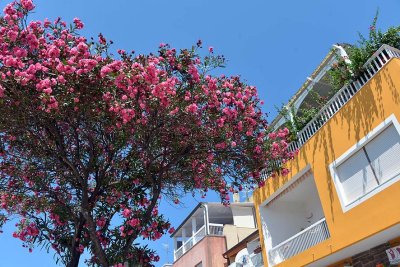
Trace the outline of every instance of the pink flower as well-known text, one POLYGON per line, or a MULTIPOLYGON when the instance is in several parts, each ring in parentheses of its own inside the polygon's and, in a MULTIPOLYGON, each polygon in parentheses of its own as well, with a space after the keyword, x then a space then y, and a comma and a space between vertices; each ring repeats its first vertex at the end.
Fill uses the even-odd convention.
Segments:
POLYGON ((140 224, 140 220, 135 218, 132 218, 132 219, 128 221, 128 224, 133 227, 135 227, 139 225, 140 224))
POLYGON ((101 228, 105 226, 106 222, 106 219, 104 217, 100 217, 102 218, 99 218, 97 222, 96 221, 97 226, 101 228))
POLYGON ((58 58, 60 55, 60 49, 54 45, 52 45, 48 51, 48 56, 51 58, 58 58))
POLYGON ((5 93, 5 88, 4 87, 0 85, 0 98, 2 98, 6 95, 5 94, 4 91, 5 93))
POLYGON ((171 233, 175 232, 175 228, 173 227, 171 227, 168 231, 169 234, 173 234, 171 233))
POLYGON ((48 28, 51 24, 51 22, 46 18, 44 21, 43 27, 44 26, 46 28, 48 28))
POLYGON ((52 92, 52 91, 51 87, 50 87, 43 89, 43 92, 46 94, 50 95, 52 92))
POLYGON ((39 43, 37 37, 33 34, 28 34, 26 38, 27 41, 29 46, 31 47, 29 48, 36 49, 38 47, 39 43))
POLYGON ((175 114, 179 111, 179 109, 177 106, 175 109, 169 112, 169 116, 170 114, 171 116, 175 114))
POLYGON ((77 250, 81 255, 84 251, 84 247, 81 243, 77 249, 77 250))
POLYGON ((132 212, 130 209, 126 208, 122 213, 123 217, 127 218, 131 216, 132 212))
POLYGON ((75 25, 75 28, 77 29, 81 29, 85 26, 84 25, 79 18, 74 18, 73 21, 75 25))
POLYGON ((101 69, 100 73, 101 77, 105 77, 106 75, 112 71, 112 70, 109 66, 105 65, 107 66, 103 66, 101 69))
POLYGON ((88 48, 87 44, 83 42, 80 42, 77 46, 78 51, 82 53, 86 52, 88 48))
POLYGON ((14 3, 9 3, 3 10, 4 13, 10 16, 14 15, 16 12, 14 5, 14 3))
POLYGON ((35 7, 32 1, 33 0, 21 0, 21 4, 23 8, 29 11, 33 10, 35 7))
POLYGON ((273 133, 269 133, 268 136, 269 138, 273 140, 276 139, 277 135, 275 132, 271 132, 273 133))
POLYGON ((125 228, 126 227, 122 226, 119 228, 121 236, 124 237, 126 236, 125 231, 124 233, 125 228))
POLYGON ((9 30, 11 31, 8 31, 7 36, 12 42, 16 41, 16 40, 18 36, 18 32, 13 30, 9 30))
POLYGON ((190 105, 186 108, 186 111, 192 113, 196 113, 198 109, 198 106, 194 103, 190 105))
POLYGON ((225 142, 221 142, 223 143, 219 143, 214 146, 218 149, 225 149, 226 147, 226 146, 225 142))
POLYGON ((214 49, 211 45, 208 49, 210 53, 213 53, 214 51, 214 49))
POLYGON ((194 81, 199 82, 200 80, 200 76, 198 72, 198 68, 197 70, 196 66, 192 65, 190 65, 188 69, 188 72, 192 77, 194 81))
POLYGON ((285 168, 283 168, 281 172, 282 176, 285 176, 290 172, 289 169, 285 168))
POLYGON ((99 39, 99 43, 104 45, 104 43, 105 45, 107 41, 106 40, 102 34, 100 34, 98 35, 99 39))
POLYGON ((257 145, 254 150, 255 153, 257 154, 261 154, 262 152, 262 151, 261 147, 257 145))
POLYGON ((243 129, 243 122, 241 121, 239 121, 237 126, 239 131, 242 131, 243 129))

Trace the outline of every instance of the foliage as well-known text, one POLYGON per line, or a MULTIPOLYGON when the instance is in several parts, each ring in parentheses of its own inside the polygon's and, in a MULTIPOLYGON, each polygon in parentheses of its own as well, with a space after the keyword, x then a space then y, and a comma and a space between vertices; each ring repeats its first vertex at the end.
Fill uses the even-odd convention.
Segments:
POLYGON ((285 118, 286 122, 283 126, 283 128, 288 128, 289 132, 289 141, 296 141, 298 137, 297 138, 297 133, 305 127, 311 120, 315 118, 318 113, 336 92, 336 90, 331 90, 328 95, 324 97, 320 95, 316 90, 311 89, 307 95, 311 97, 308 102, 304 102, 304 106, 303 106, 296 110, 292 107, 283 107, 277 111, 285 118))
POLYGON ((384 44, 400 49, 400 26, 396 27, 390 27, 385 33, 376 28, 379 12, 377 12, 369 29, 368 39, 359 33, 360 39, 356 45, 346 47, 349 59, 351 63, 346 63, 344 58, 337 56, 337 61, 328 72, 332 89, 326 97, 322 97, 315 91, 311 90, 309 94, 311 97, 311 103, 305 103, 305 105, 298 110, 289 107, 289 109, 284 107, 279 110, 280 114, 285 117, 287 122, 283 125, 289 129, 291 134, 289 140, 293 141, 297 140, 297 132, 303 129, 318 113, 334 94, 346 84, 347 84, 352 80, 357 79, 364 70, 363 66, 374 53, 384 44))
POLYGON ((349 64, 345 63, 343 58, 338 58, 338 64, 334 66, 330 72, 333 86, 337 89, 339 89, 346 84, 350 82, 351 79, 357 79, 364 70, 363 66, 374 53, 384 44, 400 49, 400 26, 394 27, 390 27, 384 32, 376 27, 377 24, 379 13, 378 10, 369 29, 368 39, 360 33, 358 34, 360 39, 357 44, 351 46, 346 49, 351 63, 349 64))
POLYGON ((87 250, 92 256, 89 264, 105 266, 127 261, 137 262, 144 266, 150 266, 159 259, 155 252, 137 244, 140 239, 157 240, 168 231, 173 231, 167 219, 157 211, 161 197, 178 202, 178 196, 187 192, 197 192, 203 196, 209 189, 218 191, 223 203, 229 204, 229 192, 241 190, 243 186, 261 183, 260 172, 263 168, 279 168, 275 162, 284 162, 294 156, 287 151, 288 129, 268 134, 267 122, 261 110, 256 88, 245 84, 237 77, 212 77, 208 71, 224 65, 224 58, 213 54, 212 48, 204 59, 197 54, 202 42, 189 49, 184 49, 179 52, 162 43, 157 54, 137 55, 119 49, 117 58, 109 53, 110 44, 101 34, 98 41, 89 41, 78 33, 84 24, 78 19, 74 19, 74 24, 68 27, 61 19, 51 22, 28 21, 28 14, 35 8, 31 0, 23 0, 7 5, 0 23, 0 194, 2 218, 18 215, 21 220, 14 235, 30 248, 41 245, 54 250, 62 262, 68 266, 77 266, 82 252, 87 250))
POLYGON ((349 83, 352 78, 352 74, 349 70, 349 66, 348 65, 341 57, 337 56, 337 63, 334 64, 331 69, 328 70, 329 77, 330 79, 330 83, 335 91, 337 91, 341 89, 345 84, 349 83))

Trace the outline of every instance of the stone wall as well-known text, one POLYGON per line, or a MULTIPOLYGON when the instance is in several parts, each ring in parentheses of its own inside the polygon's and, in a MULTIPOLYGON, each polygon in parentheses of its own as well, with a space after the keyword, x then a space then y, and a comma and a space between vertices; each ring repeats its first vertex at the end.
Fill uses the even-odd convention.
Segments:
POLYGON ((352 261, 353 267, 375 267, 379 264, 384 264, 385 267, 390 265, 389 260, 386 253, 386 250, 390 248, 390 244, 389 243, 385 243, 371 249, 358 254, 352 256, 352 261))

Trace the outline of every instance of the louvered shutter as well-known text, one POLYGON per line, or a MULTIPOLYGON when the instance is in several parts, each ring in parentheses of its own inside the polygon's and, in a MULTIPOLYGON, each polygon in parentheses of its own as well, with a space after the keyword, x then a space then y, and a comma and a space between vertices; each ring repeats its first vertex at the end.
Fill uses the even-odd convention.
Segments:
POLYGON ((337 171, 339 179, 341 184, 342 194, 346 205, 350 204, 375 188, 378 184, 374 176, 371 168, 365 155, 364 151, 361 149, 358 151, 345 161, 337 167, 337 171))
POLYGON ((367 144, 365 148, 369 157, 371 161, 371 164, 374 169, 380 183, 380 185, 400 175, 400 137, 395 127, 392 124, 367 144))

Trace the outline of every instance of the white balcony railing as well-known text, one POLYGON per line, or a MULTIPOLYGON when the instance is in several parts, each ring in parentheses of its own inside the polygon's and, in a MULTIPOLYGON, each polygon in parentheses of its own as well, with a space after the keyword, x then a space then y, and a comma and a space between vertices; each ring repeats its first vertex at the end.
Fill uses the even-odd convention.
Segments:
POLYGON ((347 84, 338 91, 319 112, 297 135, 297 141, 292 142, 289 146, 289 150, 293 152, 299 149, 306 142, 335 114, 377 73, 384 65, 386 65, 391 58, 400 58, 400 50, 394 48, 387 45, 382 45, 371 57, 364 65, 364 71, 359 78, 347 84))
POLYGON ((253 266, 257 267, 261 267, 264 266, 263 261, 262 254, 261 252, 256 254, 251 254, 250 257, 251 261, 253 265, 253 266))
POLYGON ((330 236, 326 222, 325 218, 324 218, 317 222, 300 232, 288 239, 282 242, 268 251, 269 262, 273 266, 282 262, 298 254, 319 243, 329 238, 330 236))
MULTIPOLYGON (((192 248, 192 247, 206 236, 207 236, 206 229, 206 225, 203 225, 200 229, 196 231, 196 233, 187 240, 183 242, 183 243, 178 249, 174 251, 174 257, 175 261, 179 259, 186 252, 192 248)), ((223 236, 223 225, 221 224, 217 224, 209 223, 209 234, 207 235, 212 235, 223 236)))
POLYGON ((223 236, 223 226, 224 225, 220 224, 209 223, 209 235, 212 235, 223 236))

